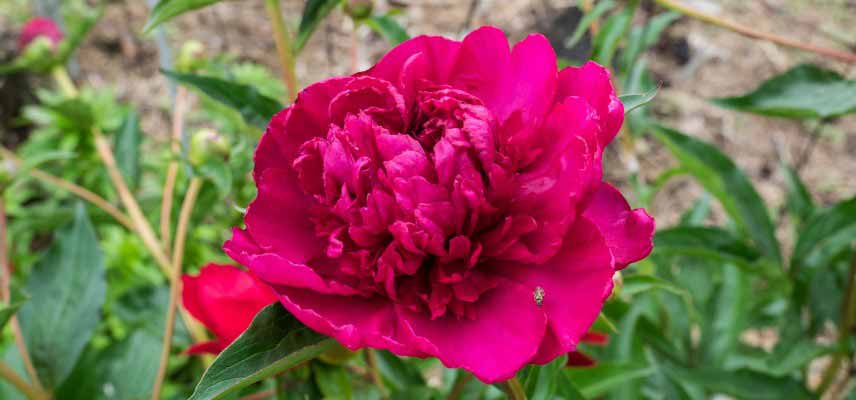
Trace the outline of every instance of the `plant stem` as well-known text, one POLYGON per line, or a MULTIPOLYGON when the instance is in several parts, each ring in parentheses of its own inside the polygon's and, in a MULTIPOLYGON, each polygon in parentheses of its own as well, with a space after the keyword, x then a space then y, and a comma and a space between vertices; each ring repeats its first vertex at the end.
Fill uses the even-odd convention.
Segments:
POLYGON ((0 374, 3 378, 17 389, 30 400, 47 400, 50 398, 46 394, 37 388, 31 385, 6 364, 0 361, 0 374))
POLYGON ((285 25, 282 16, 279 0, 265 0, 266 10, 274 31, 274 37, 281 64, 283 81, 285 82, 287 89, 287 100, 290 104, 296 97, 298 88, 295 73, 295 56, 290 34, 285 25))
POLYGON ((168 365, 174 328, 179 296, 181 292, 181 274, 185 241, 189 222, 202 182, 200 178, 194 176, 184 198, 179 217, 179 223, 177 229, 172 261, 170 294, 166 318, 159 369, 156 376, 152 393, 152 400, 158 400, 168 365))
POLYGON ((841 364, 846 370, 848 362, 852 355, 848 350, 848 341, 850 338, 850 332, 854 325, 856 318, 856 250, 852 257, 847 280, 847 286, 841 306, 841 313, 838 328, 838 335, 839 349, 824 372, 817 390, 818 395, 821 395, 829 389, 839 374, 841 364))
POLYGON ((176 183, 179 167, 179 163, 177 160, 181 152, 181 140, 188 93, 186 87, 178 86, 176 95, 172 121, 171 150, 174 159, 169 162, 164 187, 161 206, 160 221, 160 226, 161 240, 163 248, 168 250, 171 243, 171 235, 170 228, 174 189, 176 183))
POLYGON ((128 188, 117 166, 115 157, 106 139, 101 133, 99 129, 96 128, 92 131, 95 138, 95 147, 103 163, 124 207, 128 212, 133 223, 134 231, 137 232, 144 244, 149 250, 164 273, 170 277, 170 263, 165 253, 156 237, 152 228, 146 219, 138 203, 128 188))
POLYGON ((66 69, 64 65, 60 65, 55 67, 51 70, 51 74, 58 86, 61 92, 70 97, 76 97, 78 94, 78 92, 66 69))
POLYGON ((464 389, 467 383, 472 379, 472 375, 463 370, 459 370, 458 375, 450 392, 446 400, 458 400, 464 389))
MULTIPOLYGON (((11 270, 10 258, 8 251, 8 236, 7 221, 5 207, 5 202, 2 194, 0 191, 0 269, 2 269, 2 300, 7 303, 9 302, 11 297, 10 292, 11 270)), ((15 343, 27 373, 33 383, 33 389, 40 394, 44 392, 26 346, 17 316, 13 315, 9 322, 12 327, 15 343)))
POLYGON ((683 14, 695 19, 726 29, 751 38, 765 40, 780 45, 814 53, 834 58, 851 63, 856 63, 856 54, 848 52, 825 48, 809 45, 799 41, 750 28, 731 21, 725 20, 715 16, 698 11, 683 5, 674 0, 655 0, 655 2, 664 7, 683 14))
POLYGON ((510 400, 526 400, 527 397, 523 388, 519 380, 515 377, 514 377, 502 383, 501 386, 502 390, 507 394, 510 400))
MULTIPOLYGON (((63 189, 94 205, 112 217, 118 222, 133 231, 134 227, 130 219, 116 207, 98 195, 82 187, 36 168, 32 168, 25 171, 32 177, 63 189)), ((17 169, 21 167, 21 162, 14 153, 0 145, 0 156, 11 161, 17 169)))
POLYGON ((380 392, 381 398, 386 399, 389 397, 389 394, 378 369, 377 364, 376 354, 374 349, 366 349, 365 353, 365 357, 367 365, 368 365, 370 374, 373 382, 380 392))

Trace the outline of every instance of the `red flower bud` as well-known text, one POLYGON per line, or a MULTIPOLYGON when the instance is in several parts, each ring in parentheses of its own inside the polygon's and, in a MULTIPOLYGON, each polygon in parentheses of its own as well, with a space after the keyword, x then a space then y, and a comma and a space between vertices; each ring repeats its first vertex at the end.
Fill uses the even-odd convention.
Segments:
POLYGON ((28 45, 38 38, 43 37, 48 39, 54 49, 64 37, 62 32, 56 23, 52 19, 43 17, 35 17, 27 22, 21 29, 17 42, 17 47, 19 51, 23 51, 28 45))

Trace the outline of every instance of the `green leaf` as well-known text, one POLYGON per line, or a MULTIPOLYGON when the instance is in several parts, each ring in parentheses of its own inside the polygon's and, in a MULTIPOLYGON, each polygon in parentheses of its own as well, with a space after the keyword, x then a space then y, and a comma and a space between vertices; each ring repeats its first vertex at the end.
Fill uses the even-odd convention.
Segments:
POLYGON ((100 310, 105 298, 106 289, 104 260, 92 225, 82 204, 77 204, 73 221, 57 232, 54 244, 36 265, 27 280, 26 290, 33 298, 21 307, 19 314, 21 325, 33 363, 44 385, 49 388, 58 387, 70 373, 96 327, 100 318, 100 310))
POLYGON ((704 332, 702 340, 714 364, 720 365, 725 359, 737 346, 741 334, 747 327, 750 302, 749 285, 748 276, 732 265, 723 265, 723 279, 716 305, 716 311, 712 317, 710 330, 704 332))
POLYGON ((319 334, 304 326, 290 314, 278 302, 268 306, 258 313, 248 329, 218 356, 202 377, 189 400, 225 399, 228 394, 254 383, 277 374, 314 357, 332 347, 336 342, 319 334))
POLYGON ((173 71, 162 70, 163 74, 181 83, 195 87, 213 99, 237 110, 242 116, 246 122, 262 129, 266 127, 273 115, 280 111, 283 107, 278 101, 265 96, 260 93, 253 87, 212 77, 181 73, 173 71))
POLYGON ((648 365, 626 364, 601 363, 593 367, 577 369, 566 369, 565 373, 586 398, 593 398, 601 396, 613 389, 621 386, 633 381, 649 377, 655 371, 648 365))
POLYGON ((202 8, 220 1, 221 0, 160 0, 151 11, 148 21, 143 29, 144 33, 149 33, 157 26, 177 16, 186 12, 202 8))
POLYGON ((140 126, 139 116, 134 110, 129 111, 116 134, 114 141, 114 150, 117 166, 128 184, 132 189, 136 188, 139 182, 140 172, 140 145, 142 141, 142 132, 140 126))
POLYGON ((792 379, 775 377, 748 370, 726 371, 711 369, 695 369, 671 368, 666 371, 679 380, 683 380, 701 385, 713 393, 720 393, 729 395, 742 399, 772 400, 811 399, 812 397, 805 387, 792 379))
POLYGON ((693 303, 692 298, 687 290, 679 287, 667 281, 652 275, 634 274, 635 275, 624 276, 622 282, 620 294, 624 295, 633 296, 639 293, 655 290, 662 290, 673 294, 681 298, 692 320, 699 320, 698 313, 693 303))
POLYGON ((567 356, 563 355, 544 365, 535 365, 527 366, 520 374, 522 383, 527 395, 527 399, 532 400, 552 400, 557 390, 557 378, 562 372, 567 363, 567 356))
POLYGON ((788 165, 783 164, 781 167, 785 179, 785 183, 787 190, 786 208, 799 222, 803 222, 809 218, 815 211, 815 205, 810 193, 796 171, 788 165))
POLYGON ((705 189, 717 198, 725 210, 741 230, 747 233, 766 257, 781 265, 782 259, 778 242, 774 234, 774 228, 764 203, 747 177, 732 161, 714 146, 666 127, 654 124, 652 130, 655 136, 663 142, 705 189))
POLYGON ((848 80, 837 73, 811 64, 801 64, 761 84, 755 91, 742 96, 716 99, 710 100, 715 104, 727 108, 763 115, 799 119, 828 118, 848 114, 856 111, 856 80, 848 80))
POLYGON ((310 37, 321 21, 329 15, 332 10, 342 2, 342 0, 307 0, 303 12, 295 39, 294 44, 295 53, 299 53, 303 48, 310 37))
POLYGON ((830 208, 817 212, 803 224, 792 255, 791 266, 792 273, 796 273, 803 266, 809 264, 819 264, 810 259, 827 254, 834 254, 852 243, 853 233, 856 228, 856 197, 838 203, 830 208))
POLYGON ((576 45, 583 37, 585 33, 595 20, 599 18, 611 9, 615 7, 615 2, 611 0, 604 0, 596 3, 589 12, 584 15, 579 21, 572 35, 566 40, 565 45, 566 47, 570 48, 576 45))
POLYGON ((557 397, 563 400, 586 400, 586 398, 579 390, 576 386, 570 379, 567 374, 563 373, 559 373, 556 377, 557 381, 557 397))
POLYGON ((14 287, 12 287, 10 291, 11 292, 10 301, 8 304, 0 304, 0 331, 2 331, 6 324, 25 302, 30 298, 14 287))
POLYGON ((593 42, 593 53, 591 59, 603 65, 608 67, 612 65, 612 60, 618 47, 619 43, 624 37, 626 33, 630 28, 633 17, 639 4, 639 0, 630 0, 625 6, 622 11, 609 17, 601 27, 593 42))
POLYGON ((363 22, 373 30, 382 36, 392 45, 397 45, 411 38, 410 37, 402 26, 394 19, 388 15, 377 15, 366 19, 363 22))
POLYGON ((744 243, 727 231, 723 229, 715 227, 687 226, 680 226, 673 228, 665 229, 656 233, 654 237, 654 253, 664 255, 685 255, 694 256, 727 262, 731 262, 743 268, 751 271, 753 268, 751 264, 760 257, 758 251, 744 243))
POLYGON ((625 115, 633 111, 638 108, 645 106, 655 98, 659 91, 659 87, 646 93, 638 94, 627 94, 619 96, 620 100, 624 106, 624 111, 625 115))
POLYGON ((385 350, 374 351, 376 365, 380 374, 388 384, 394 391, 403 391, 410 387, 425 386, 425 381, 421 374, 416 368, 399 357, 385 350))
POLYGON ((350 377, 347 371, 344 367, 331 365, 315 361, 312 365, 313 376, 318 387, 325 398, 340 400, 350 400, 353 396, 353 391, 350 381, 350 377))

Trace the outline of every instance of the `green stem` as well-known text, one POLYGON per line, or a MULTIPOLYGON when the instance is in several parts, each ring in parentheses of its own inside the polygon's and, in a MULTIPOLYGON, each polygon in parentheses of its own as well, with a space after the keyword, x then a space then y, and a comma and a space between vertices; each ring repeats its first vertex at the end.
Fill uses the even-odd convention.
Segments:
POLYGON ((60 90, 64 94, 70 97, 76 97, 78 94, 78 92, 66 69, 63 65, 58 65, 51 70, 51 74, 60 90))
POLYGON ((526 400, 527 398, 526 394, 519 380, 515 377, 502 383, 501 386, 502 390, 507 394, 510 400, 526 400))
POLYGON ((680 3, 680 1, 670 0, 655 0, 656 3, 666 8, 680 13, 690 17, 737 33, 752 38, 763 40, 780 45, 839 59, 851 63, 856 63, 856 54, 848 52, 818 47, 807 44, 803 41, 795 40, 760 31, 708 14, 695 10, 680 3))
POLYGON ((366 349, 365 354, 366 362, 369 368, 372 380, 377 387, 381 394, 381 398, 386 399, 390 396, 389 395, 387 389, 383 381, 383 379, 377 366, 377 361, 376 357, 375 350, 371 349, 366 349))
POLYGON ((274 31, 274 37, 281 64, 282 72, 282 78, 286 85, 288 93, 288 102, 292 102, 296 97, 298 88, 295 73, 295 56, 292 44, 291 36, 286 27, 283 20, 279 0, 265 0, 266 10, 274 31))
POLYGON ((27 382, 10 367, 4 363, 0 362, 0 377, 7 381, 30 400, 46 400, 50 398, 47 395, 27 382))
POLYGON ((467 383, 472 379, 472 375, 464 370, 459 370, 457 377, 449 394, 446 400, 458 400, 462 393, 467 383))
POLYGON ((832 360, 823 373, 820 383, 817 390, 818 395, 823 394, 830 389, 836 378, 840 374, 842 363, 844 368, 848 367, 847 362, 852 356, 849 348, 850 330, 854 327, 854 323, 856 319, 856 252, 854 252, 849 270, 846 290, 842 301, 840 321, 838 327, 838 352, 834 355, 832 360))

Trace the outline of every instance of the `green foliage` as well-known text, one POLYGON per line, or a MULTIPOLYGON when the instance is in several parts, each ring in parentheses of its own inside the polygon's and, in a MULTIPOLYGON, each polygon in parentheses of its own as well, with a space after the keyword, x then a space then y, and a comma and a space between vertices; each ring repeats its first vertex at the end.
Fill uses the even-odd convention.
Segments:
POLYGON ((321 22, 334 8, 342 3, 342 0, 307 0, 302 14, 293 45, 295 53, 299 53, 303 48, 315 30, 321 22))
POLYGON ((20 312, 21 326, 35 367, 42 382, 49 388, 57 387, 67 378, 98 323, 100 309, 104 301, 106 286, 103 256, 99 248, 95 232, 83 205, 78 204, 75 208, 73 221, 58 232, 55 243, 34 268, 27 281, 26 290, 31 296, 31 300, 22 306, 20 312))
POLYGON ((333 345, 333 341, 312 331, 301 324, 279 304, 272 304, 259 312, 246 332, 237 339, 225 350, 217 358, 199 382, 190 400, 219 399, 234 391, 286 370, 318 355, 333 345))
POLYGON ((404 28, 388 14, 384 15, 378 15, 372 16, 362 21, 373 30, 383 37, 392 45, 397 45, 409 39, 410 37, 404 28))
POLYGON ((161 24, 175 17, 187 12, 198 9, 217 3, 222 0, 160 0, 151 11, 149 18, 143 30, 144 32, 148 33, 161 24))
POLYGON ((848 80, 834 71, 823 69, 812 64, 802 64, 761 84, 756 90, 745 95, 711 100, 714 104, 731 109, 763 115, 797 119, 816 118, 830 118, 856 112, 856 80, 848 80))

